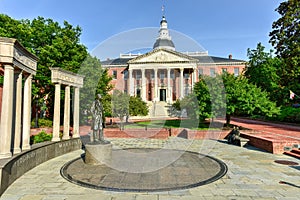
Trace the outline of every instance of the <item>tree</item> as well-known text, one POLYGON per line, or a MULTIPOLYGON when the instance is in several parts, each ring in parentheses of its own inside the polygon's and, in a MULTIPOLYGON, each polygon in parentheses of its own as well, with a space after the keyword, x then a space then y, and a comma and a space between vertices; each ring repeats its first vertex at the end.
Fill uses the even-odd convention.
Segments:
POLYGON ((149 110, 146 102, 143 101, 140 97, 130 96, 129 109, 129 115, 132 116, 144 116, 148 115, 149 110))
POLYGON ((112 96, 112 102, 111 100, 112 106, 112 113, 114 117, 118 117, 120 119, 121 123, 121 128, 122 130, 124 118, 128 116, 129 114, 129 105, 130 97, 129 95, 118 90, 114 90, 112 96))
POLYGON ((270 41, 276 50, 276 54, 281 58, 282 58, 285 64, 281 71, 281 75, 283 79, 283 85, 286 86, 295 91, 300 91, 300 67, 299 69, 300 61, 300 0, 288 0, 281 3, 279 7, 275 10, 282 16, 278 20, 273 23, 272 28, 273 29, 270 33, 270 41))
POLYGON ((248 82, 248 81, 244 76, 235 77, 231 74, 223 74, 222 77, 224 82, 226 93, 227 104, 226 115, 226 121, 228 125, 230 122, 230 117, 233 115, 244 116, 248 116, 257 115, 271 117, 275 115, 279 114, 280 109, 276 105, 276 103, 270 100, 267 92, 260 90, 262 89, 253 84, 248 82))
POLYGON ((105 116, 111 116, 111 97, 108 92, 114 87, 111 83, 112 77, 108 76, 107 70, 101 67, 101 63, 99 59, 88 54, 86 58, 80 66, 78 73, 79 74, 84 76, 84 84, 82 89, 80 93, 80 99, 81 105, 80 103, 81 122, 87 121, 89 114, 89 110, 95 98, 96 94, 101 94, 103 107, 105 112, 105 116))
POLYGON ((285 98, 286 94, 286 90, 284 88, 281 84, 281 79, 280 75, 283 64, 282 59, 272 56, 272 51, 268 52, 264 52, 265 48, 261 43, 257 43, 257 48, 253 50, 249 49, 248 48, 247 53, 249 61, 245 69, 244 75, 248 78, 249 82, 256 85, 261 88, 268 92, 271 100, 276 102, 280 105, 284 103, 285 98))
POLYGON ((81 64, 84 60, 87 54, 86 47, 80 43, 81 28, 79 26, 73 27, 72 25, 65 21, 62 26, 57 22, 55 22, 51 19, 44 19, 42 16, 32 20, 15 20, 6 15, 0 14, 0 36, 15 38, 19 40, 24 47, 39 57, 36 76, 34 77, 33 88, 33 96, 42 99, 48 96, 48 107, 54 108, 53 107, 54 86, 51 82, 51 74, 50 67, 60 67, 66 70, 76 73, 80 67, 81 64))

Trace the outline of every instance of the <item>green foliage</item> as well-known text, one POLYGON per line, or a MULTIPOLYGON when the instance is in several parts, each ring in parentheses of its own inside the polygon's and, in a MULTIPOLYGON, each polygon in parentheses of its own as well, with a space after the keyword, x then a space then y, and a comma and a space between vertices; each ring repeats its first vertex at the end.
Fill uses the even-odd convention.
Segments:
MULTIPOLYGON (((38 122, 39 127, 43 128, 46 127, 52 127, 53 125, 53 121, 50 119, 44 118, 40 118, 39 117, 38 122)), ((35 119, 33 119, 31 123, 31 127, 34 127, 35 125, 35 119)))
POLYGON ((94 101, 96 94, 101 94, 102 98, 103 107, 105 112, 105 116, 111 116, 111 97, 108 93, 114 86, 109 82, 113 79, 108 75, 107 70, 102 68, 100 60, 88 54, 86 58, 81 65, 78 74, 85 76, 84 77, 84 85, 80 92, 80 98, 81 106, 80 104, 81 121, 82 123, 87 120, 92 103, 94 101))
POLYGON ((39 57, 36 76, 34 78, 32 95, 41 99, 49 95, 49 103, 48 107, 52 107, 53 105, 54 88, 51 82, 51 74, 50 67, 59 67, 76 73, 87 54, 86 47, 80 43, 81 28, 78 26, 74 27, 66 21, 61 25, 51 19, 44 19, 42 16, 32 20, 15 20, 6 15, 0 14, 0 36, 14 38, 18 39, 20 43, 30 51, 39 57))
POLYGON ((112 106, 112 115, 119 118, 122 123, 124 119, 124 117, 129 117, 129 105, 130 97, 129 95, 118 90, 114 90, 112 97, 112 102, 111 100, 112 106))
POLYGON ((285 100, 289 99, 285 98, 287 93, 281 85, 281 78, 280 76, 281 72, 281 68, 283 64, 282 60, 276 57, 272 57, 272 51, 268 52, 264 51, 265 47, 260 43, 258 43, 257 48, 253 50, 248 49, 248 54, 249 60, 248 64, 245 69, 245 76, 248 78, 249 82, 254 84, 268 92, 271 100, 276 102, 280 105, 285 103, 285 100))
POLYGON ((246 78, 242 76, 238 77, 234 77, 233 75, 229 74, 224 74, 223 77, 226 92, 227 106, 226 114, 227 116, 227 120, 230 121, 230 115, 243 115, 247 116, 258 115, 271 117, 275 115, 279 114, 280 109, 276 105, 276 103, 271 101, 268 96, 267 92, 260 90, 262 89, 253 84, 248 82, 246 78))
POLYGON ((272 30, 270 34, 270 41, 276 50, 276 54, 283 59, 284 64, 281 68, 280 76, 282 77, 282 84, 292 90, 296 92, 300 91, 300 67, 299 69, 300 61, 300 0, 288 0, 281 3, 279 7, 275 10, 282 16, 278 20, 274 22, 272 26, 272 30))
POLYGON ((214 77, 202 76, 198 83, 195 84, 193 91, 193 93, 185 97, 180 101, 178 101, 173 104, 173 108, 178 109, 176 110, 181 110, 185 109, 190 119, 198 119, 203 122, 206 118, 210 118, 221 117, 225 115, 226 103, 224 87, 222 81, 221 77, 214 77))
POLYGON ((129 115, 134 116, 147 116, 149 111, 148 107, 146 103, 147 102, 141 101, 143 100, 139 97, 136 97, 132 96, 130 97, 129 106, 129 115))
POLYGON ((37 135, 31 136, 30 139, 31 144, 34 144, 43 142, 47 141, 51 141, 52 137, 52 134, 47 134, 44 130, 42 131, 37 135))
POLYGON ((285 122, 300 123, 300 108, 286 107, 282 109, 280 114, 275 120, 283 121, 285 122))

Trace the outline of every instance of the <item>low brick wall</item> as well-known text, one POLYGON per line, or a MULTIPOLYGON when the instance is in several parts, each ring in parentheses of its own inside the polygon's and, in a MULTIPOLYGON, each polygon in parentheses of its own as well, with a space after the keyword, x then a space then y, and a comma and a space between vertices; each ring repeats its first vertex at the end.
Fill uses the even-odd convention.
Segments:
POLYGON ((51 159, 65 154, 73 151, 81 149, 82 145, 80 138, 73 139, 59 142, 52 142, 42 143, 32 146, 32 150, 25 151, 15 156, 10 159, 0 159, 0 195, 18 178, 28 171, 32 169, 42 163, 47 161, 51 159))

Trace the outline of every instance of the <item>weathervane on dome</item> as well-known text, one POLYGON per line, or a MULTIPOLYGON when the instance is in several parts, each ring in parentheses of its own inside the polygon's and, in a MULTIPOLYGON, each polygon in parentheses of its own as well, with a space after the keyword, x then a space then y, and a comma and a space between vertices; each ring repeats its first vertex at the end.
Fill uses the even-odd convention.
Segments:
POLYGON ((162 0, 162 15, 165 16, 165 0, 162 0))

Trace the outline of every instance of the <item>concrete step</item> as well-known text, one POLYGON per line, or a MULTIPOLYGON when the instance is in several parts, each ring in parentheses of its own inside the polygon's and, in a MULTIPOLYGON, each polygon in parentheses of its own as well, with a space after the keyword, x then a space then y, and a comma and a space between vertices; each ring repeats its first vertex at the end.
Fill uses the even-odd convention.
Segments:
POLYGON ((291 152, 295 153, 299 155, 300 155, 300 149, 293 149, 291 152))
POLYGON ((292 151, 288 152, 284 152, 285 155, 288 155, 293 157, 296 158, 300 159, 300 154, 292 152, 292 151))

